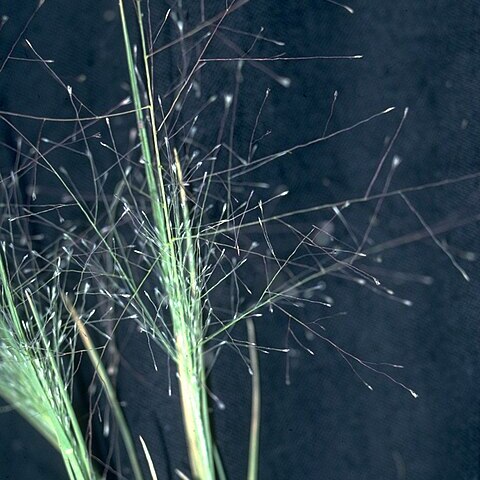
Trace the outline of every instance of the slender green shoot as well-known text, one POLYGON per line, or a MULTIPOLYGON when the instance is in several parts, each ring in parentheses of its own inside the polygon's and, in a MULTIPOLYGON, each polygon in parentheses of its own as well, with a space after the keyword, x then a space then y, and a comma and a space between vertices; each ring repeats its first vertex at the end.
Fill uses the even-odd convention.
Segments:
POLYGON ((89 356, 96 373, 100 380, 109 404, 111 408, 124 443, 134 476, 135 480, 143 480, 142 472, 138 461, 134 443, 129 428, 112 384, 100 357, 98 354, 92 339, 87 329, 72 303, 67 296, 62 295, 63 300, 70 314, 74 321, 86 350, 89 356))
POLYGON ((246 321, 248 335, 250 364, 252 380, 252 392, 251 417, 249 447, 248 468, 247 480, 257 480, 258 476, 259 450, 260 434, 261 399, 260 378, 260 371, 258 353, 256 346, 256 334, 253 319, 249 318, 246 321))

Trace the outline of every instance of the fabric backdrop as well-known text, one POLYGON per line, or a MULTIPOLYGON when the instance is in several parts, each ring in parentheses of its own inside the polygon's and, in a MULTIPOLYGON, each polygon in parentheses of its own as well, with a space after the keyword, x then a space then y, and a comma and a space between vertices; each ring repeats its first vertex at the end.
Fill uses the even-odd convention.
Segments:
MULTIPOLYGON (((286 52, 288 57, 302 56, 362 54, 362 60, 318 60, 265 63, 263 71, 246 62, 242 69, 234 143, 243 152, 267 87, 272 89, 261 118, 261 132, 272 131, 261 144, 262 155, 303 143, 322 135, 335 91, 339 93, 328 131, 338 131, 393 105, 397 110, 312 147, 301 149, 255 172, 251 179, 289 186, 290 194, 281 203, 284 210, 364 196, 388 142, 397 129, 406 106, 410 111, 385 164, 389 166, 395 154, 402 160, 392 180, 391 190, 452 178, 480 171, 480 4, 474 0, 350 0, 354 15, 329 1, 253 0, 226 19, 228 28, 258 33, 285 42, 285 47, 258 41, 251 53, 260 57, 286 52), (287 89, 278 82, 278 76, 292 80, 287 89)), ((296 334, 316 355, 311 356, 290 339, 290 386, 285 383, 286 354, 274 353, 260 356, 262 384, 260 479, 357 480, 473 480, 479 478, 478 320, 480 283, 476 262, 469 262, 467 252, 480 253, 479 224, 472 222, 439 234, 471 278, 467 283, 430 237, 386 251, 377 261, 375 274, 401 297, 414 303, 410 307, 340 278, 327 278, 324 293, 335 300, 334 310, 345 314, 324 324, 328 338, 363 360, 403 364, 405 369, 392 371, 395 378, 419 393, 417 399, 383 377, 358 368, 374 390, 368 390, 332 347, 297 330, 296 334), (413 275, 431 277, 432 281, 417 281, 413 275)), ((117 6, 114 0, 47 0, 23 34, 43 57, 56 60, 52 67, 93 112, 103 113, 124 98, 127 76, 117 6)), ((169 398, 165 368, 155 372, 143 337, 126 328, 120 344, 121 360, 117 386, 129 422, 148 444, 160 479, 174 479, 174 468, 189 471, 176 390, 169 398)), ((249 420, 250 378, 243 362, 234 351, 224 350, 211 375, 211 388, 225 405, 224 411, 214 407, 215 432, 230 480, 245 479, 249 420)), ((0 480, 47 480, 67 478, 58 456, 14 411, 0 414, 0 480)), ((0 110, 65 118, 73 114, 65 90, 38 64, 9 60, 0 74, 0 110)), ((471 180, 409 194, 408 198, 429 226, 447 220, 451 225, 479 214, 479 180, 471 180)), ((386 199, 371 237, 377 243, 423 229, 418 219, 399 196, 386 199)), ((35 0, 6 0, 0 4, 0 14, 10 17, 0 32, 0 65, 35 9, 35 0)), ((233 93, 237 63, 209 64, 202 69, 203 95, 233 93)), ((257 323, 258 344, 283 347, 288 321, 267 316, 257 323)), ((159 55, 156 72, 158 88, 164 93, 175 77, 177 65, 171 49, 159 55)), ((14 163, 15 132, 0 120, 1 172, 8 172, 14 163)), ((63 150, 55 160, 72 174, 80 191, 88 197, 87 168, 63 150)), ((253 39, 223 30, 226 41, 213 43, 214 56, 238 56, 229 41, 245 51, 253 39)), ((368 203, 344 212, 355 231, 363 232, 376 204, 368 203)), ((37 171, 38 190, 45 203, 60 200, 47 174, 37 171)), ((186 32, 200 19, 200 1, 182 2, 186 32)), ((39 122, 16 118, 13 123, 34 142, 39 134, 39 122)), ((69 133, 69 125, 47 124, 42 135, 58 140, 69 133)), ((169 5, 166 1, 150 0, 151 16, 158 25, 169 5)), ((330 219, 331 213, 308 213, 297 221, 308 226, 330 219)), ((107 441, 98 431, 93 445, 100 458, 108 453, 107 441)), ((206 139, 209 125, 219 125, 219 112, 214 109, 203 117, 206 139)), ((308 303, 301 315, 306 322, 324 314, 308 303)), ((206 18, 221 11, 224 1, 207 2, 206 18)), ((31 58, 31 50, 20 40, 12 55, 31 58)), ((117 138, 128 138, 128 126, 120 120, 114 123, 117 138)), ((175 36, 175 27, 169 21, 159 43, 175 36)), ((90 372, 84 367, 78 381, 88 386, 90 372)), ((387 169, 383 170, 373 192, 381 191, 387 169)), ((112 159, 98 159, 100 171, 112 159)), ((32 225, 32 233, 42 232, 42 225, 32 225)), ((27 196, 28 181, 21 186, 27 196)))

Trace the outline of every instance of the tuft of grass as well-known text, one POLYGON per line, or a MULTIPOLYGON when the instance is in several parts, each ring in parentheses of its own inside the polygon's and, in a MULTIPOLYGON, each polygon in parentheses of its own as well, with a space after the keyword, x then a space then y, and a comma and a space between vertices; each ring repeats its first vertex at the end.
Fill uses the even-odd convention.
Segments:
POLYGON ((45 298, 40 294, 37 284, 35 292, 30 281, 28 286, 21 284, 14 288, 14 280, 9 272, 6 260, 6 247, 3 242, 0 260, 0 395, 36 428, 61 454, 70 479, 75 480, 87 480, 99 478, 93 467, 86 443, 73 408, 70 390, 73 373, 72 340, 64 326, 59 311, 54 307, 59 294, 58 287, 55 283, 49 287, 50 309, 44 313, 45 298))
MULTIPOLYGON (((135 2, 140 33, 141 49, 143 57, 147 102, 145 110, 141 100, 140 90, 125 13, 123 0, 119 0, 119 5, 131 86, 147 183, 147 190, 152 212, 154 255, 158 259, 160 279, 168 305, 172 329, 172 340, 167 341, 160 335, 154 336, 172 357, 177 366, 184 425, 192 473, 195 479, 215 480, 215 468, 213 450, 213 441, 209 418, 202 343, 204 336, 202 313, 202 296, 200 286, 198 252, 193 237, 190 214, 182 177, 182 170, 176 152, 170 161, 169 188, 175 195, 168 194, 165 184, 165 173, 160 156, 152 83, 140 1, 135 2)), ((155 321, 149 324, 154 332, 158 329, 155 321)))

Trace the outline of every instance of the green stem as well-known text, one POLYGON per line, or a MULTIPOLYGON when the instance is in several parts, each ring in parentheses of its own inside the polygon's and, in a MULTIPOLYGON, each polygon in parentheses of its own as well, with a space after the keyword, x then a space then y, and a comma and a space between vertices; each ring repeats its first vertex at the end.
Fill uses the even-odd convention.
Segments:
POLYGON ((260 429, 260 411, 261 405, 260 382, 260 373, 258 357, 258 353, 256 349, 256 340, 255 327, 252 319, 248 318, 246 321, 248 335, 249 345, 250 364, 252 372, 252 405, 249 447, 248 472, 247 480, 257 480, 258 476, 259 441, 260 429))
POLYGON ((195 480, 215 480, 215 472, 212 452, 210 447, 211 443, 211 434, 203 412, 201 378, 198 377, 198 372, 194 365, 195 360, 192 356, 185 339, 184 335, 180 334, 176 338, 177 348, 177 364, 181 396, 181 400, 185 434, 187 440, 188 450, 192 474, 195 480))
POLYGON ((92 363, 96 373, 101 381, 110 406, 114 415, 127 452, 134 476, 136 480, 143 480, 143 475, 137 457, 135 446, 130 431, 113 386, 92 340, 83 322, 67 296, 63 295, 63 299, 76 325, 83 343, 92 363))

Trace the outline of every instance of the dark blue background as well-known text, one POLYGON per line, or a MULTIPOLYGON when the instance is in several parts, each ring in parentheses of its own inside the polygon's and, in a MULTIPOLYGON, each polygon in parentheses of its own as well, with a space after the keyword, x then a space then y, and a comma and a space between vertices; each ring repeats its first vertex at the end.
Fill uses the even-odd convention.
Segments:
MULTIPOLYGON (((235 141, 240 150, 248 140, 254 119, 266 87, 273 88, 260 125, 273 131, 260 148, 264 154, 317 138, 323 130, 335 89, 340 93, 329 131, 340 129, 393 105, 397 110, 348 133, 288 156, 255 173, 255 178, 289 186, 291 192, 282 205, 286 209, 363 196, 384 149, 385 137, 393 135, 406 106, 411 110, 392 153, 403 159, 392 185, 392 190, 480 171, 480 41, 480 5, 474 0, 350 0, 355 15, 325 1, 254 0, 231 16, 229 26, 254 32, 264 25, 265 35, 285 41, 288 56, 351 54, 364 54, 364 60, 329 60, 268 64, 268 68, 293 80, 288 90, 248 65, 244 66, 235 141)), ((313 357, 300 349, 291 360, 292 386, 285 386, 285 357, 279 353, 261 357, 263 403, 260 479, 357 480, 478 480, 479 470, 478 310, 480 286, 477 264, 459 260, 473 280, 468 284, 429 238, 385 252, 382 266, 386 269, 432 276, 433 285, 393 281, 391 274, 379 275, 402 297, 414 301, 410 308, 338 279, 327 280, 327 293, 335 299, 335 309, 347 314, 327 324, 327 337, 364 360, 402 363, 406 368, 392 373, 419 394, 418 400, 382 377, 361 370, 375 391, 368 391, 337 353, 319 340, 302 339, 317 354, 313 357)), ((47 1, 24 35, 45 58, 55 58, 55 70, 96 113, 102 112, 123 98, 122 84, 127 80, 118 15, 111 22, 104 19, 105 10, 117 11, 114 0, 47 1), (77 82, 79 74, 87 75, 84 83, 77 82)), ((165 377, 154 371, 143 339, 131 335, 122 347, 124 357, 119 376, 119 396, 128 403, 125 411, 136 435, 143 435, 153 455, 159 478, 173 478, 173 468, 188 469, 176 396, 168 398, 165 377)), ((230 479, 245 479, 249 414, 249 375, 236 354, 223 353, 210 381, 227 408, 214 414, 217 437, 230 479)), ((56 454, 14 412, 0 415, 0 479, 22 480, 66 478, 56 454)), ((71 116, 65 92, 42 69, 11 60, 0 75, 0 109, 38 115, 71 116)), ((473 180, 412 194, 408 197, 430 225, 450 217, 451 223, 479 214, 479 182, 473 180)), ((387 199, 373 236, 377 243, 422 228, 400 198, 387 199)), ((5 55, 34 9, 35 2, 7 0, 0 5, 0 13, 11 17, 0 34, 0 55, 5 55)), ((472 223, 441 235, 456 251, 480 251, 478 224, 472 223)), ((257 323, 259 343, 283 346, 287 329, 285 318, 266 318, 257 323)), ((204 83, 212 92, 225 91, 235 75, 232 65, 204 67, 204 83)), ((358 228, 364 228, 374 206, 354 207, 348 219, 358 228)), ((157 72, 160 85, 170 82, 175 64, 166 54, 157 72)), ((33 140, 38 130, 35 122, 16 119, 15 124, 33 140)), ((75 171, 77 183, 82 188, 82 165, 74 166, 65 154, 57 160, 75 171)), ((4 123, 0 123, 0 141, 14 146, 16 137, 4 123)), ((255 52, 264 57, 282 50, 260 42, 255 52)), ((1 168, 8 170, 14 159, 5 147, 1 152, 1 168)), ((299 220, 307 225, 329 218, 327 214, 311 214, 299 220)), ((198 15, 198 2, 186 2, 191 26, 198 15)), ((166 3, 152 0, 153 17, 162 18, 166 3)), ((315 319, 319 312, 309 306, 302 315, 305 320, 315 319)), ((51 134, 60 137, 69 129, 57 124, 51 134)), ((216 53, 231 56, 232 52, 218 42, 216 53)), ((107 448, 99 435, 95 443, 100 454, 107 448)), ((224 2, 209 2, 211 12, 218 12, 224 2)), ((20 42, 15 52, 18 57, 28 52, 20 42)), ((44 199, 55 198, 55 192, 44 189, 44 199)), ((40 175, 40 186, 50 180, 40 175)))

